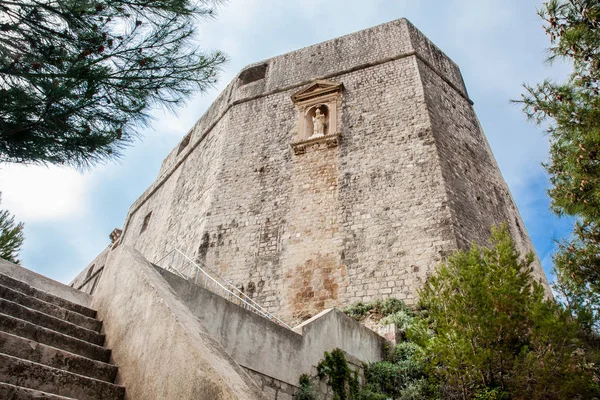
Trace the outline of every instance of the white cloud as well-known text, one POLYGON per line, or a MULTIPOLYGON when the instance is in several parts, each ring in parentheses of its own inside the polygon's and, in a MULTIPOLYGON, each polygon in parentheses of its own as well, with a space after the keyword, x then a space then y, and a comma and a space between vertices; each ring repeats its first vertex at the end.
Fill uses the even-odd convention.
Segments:
POLYGON ((86 201, 86 190, 88 181, 84 174, 72 169, 53 167, 29 166, 5 164, 0 169, 0 191, 2 191, 2 208, 7 209, 16 216, 18 220, 25 222, 32 222, 49 221, 76 217, 82 214, 86 201))

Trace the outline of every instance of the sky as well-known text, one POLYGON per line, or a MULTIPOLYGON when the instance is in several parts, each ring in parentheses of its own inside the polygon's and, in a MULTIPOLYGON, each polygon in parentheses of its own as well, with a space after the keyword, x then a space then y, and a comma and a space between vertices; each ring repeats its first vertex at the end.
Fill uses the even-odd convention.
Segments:
POLYGON ((547 78, 563 80, 569 69, 564 65, 548 65, 545 61, 549 42, 536 11, 542 4, 542 0, 368 0, 230 0, 219 7, 216 19, 199 21, 197 40, 202 48, 223 50, 231 59, 223 70, 218 84, 206 93, 194 96, 174 114, 160 110, 153 111, 154 120, 149 128, 142 130, 143 138, 126 150, 121 160, 82 171, 69 168, 0 164, 1 209, 7 209, 25 224, 25 241, 19 257, 23 266, 67 284, 110 243, 109 234, 114 228, 122 227, 129 207, 155 179, 162 161, 201 116, 224 87, 248 64, 403 17, 409 20, 459 65, 471 99, 504 177, 514 197, 544 268, 551 279, 551 256, 556 247, 555 241, 569 234, 573 222, 555 217, 548 209, 548 178, 541 164, 548 156, 548 139, 541 128, 527 121, 519 106, 509 101, 521 97, 523 83, 535 83, 547 78))

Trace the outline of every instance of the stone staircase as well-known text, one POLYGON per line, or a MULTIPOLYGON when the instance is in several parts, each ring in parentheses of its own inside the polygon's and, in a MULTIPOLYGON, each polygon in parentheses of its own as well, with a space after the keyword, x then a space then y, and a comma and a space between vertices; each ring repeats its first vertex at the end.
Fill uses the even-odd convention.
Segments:
POLYGON ((126 388, 113 384, 118 368, 109 362, 111 351, 103 347, 105 336, 101 333, 102 323, 96 319, 96 311, 36 289, 28 284, 0 273, 0 399, 13 400, 38 399, 56 400, 60 399, 111 400, 123 400, 126 388))

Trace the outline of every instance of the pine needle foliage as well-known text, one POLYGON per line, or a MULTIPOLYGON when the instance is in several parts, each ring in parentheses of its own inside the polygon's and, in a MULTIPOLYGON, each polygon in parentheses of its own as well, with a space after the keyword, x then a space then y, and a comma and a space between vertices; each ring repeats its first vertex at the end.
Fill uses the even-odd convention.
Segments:
POLYGON ((525 85, 526 93, 521 97, 525 114, 533 121, 546 126, 551 145, 549 162, 544 164, 550 176, 551 187, 549 191, 552 210, 559 215, 575 216, 577 221, 572 239, 562 241, 555 259, 556 279, 555 290, 565 296, 565 300, 571 311, 589 325, 589 329, 598 328, 600 304, 600 184, 600 3, 596 0, 548 0, 538 13, 544 21, 544 28, 550 39, 549 61, 563 60, 572 65, 573 70, 566 82, 560 83, 546 80, 536 85, 525 85))
POLYGON ((593 349, 582 339, 578 323, 572 320, 570 313, 550 299, 546 299, 543 287, 532 278, 532 254, 521 257, 505 225, 493 229, 489 247, 472 246, 468 251, 457 252, 440 265, 420 294, 421 305, 427 309, 427 324, 436 334, 429 336, 408 334, 411 338, 426 349, 429 372, 440 382, 443 398, 552 399, 580 398, 591 399, 598 393, 597 348, 593 349))
POLYGON ((203 91, 215 83, 220 66, 227 60, 220 51, 203 51, 194 44, 195 20, 213 17, 217 0, 0 0, 0 162, 59 164, 84 167, 120 156, 123 149, 137 137, 139 128, 148 123, 150 106, 163 106, 173 109, 195 91, 203 91))
MULTIPOLYGON (((19 265, 18 253, 24 240, 24 236, 23 231, 24 227, 24 223, 15 223, 14 216, 7 210, 0 210, 0 258, 19 265)), ((0 203, 1 201, 1 192, 0 194, 0 203)))

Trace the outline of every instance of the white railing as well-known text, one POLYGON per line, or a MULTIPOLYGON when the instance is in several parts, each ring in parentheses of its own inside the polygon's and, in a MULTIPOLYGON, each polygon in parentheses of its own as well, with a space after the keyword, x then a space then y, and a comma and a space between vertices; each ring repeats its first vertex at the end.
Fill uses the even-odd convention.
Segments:
POLYGON ((293 329, 254 301, 231 283, 200 261, 194 261, 178 249, 173 249, 154 265, 176 274, 185 279, 191 281, 200 286, 242 307, 289 329, 293 329))

